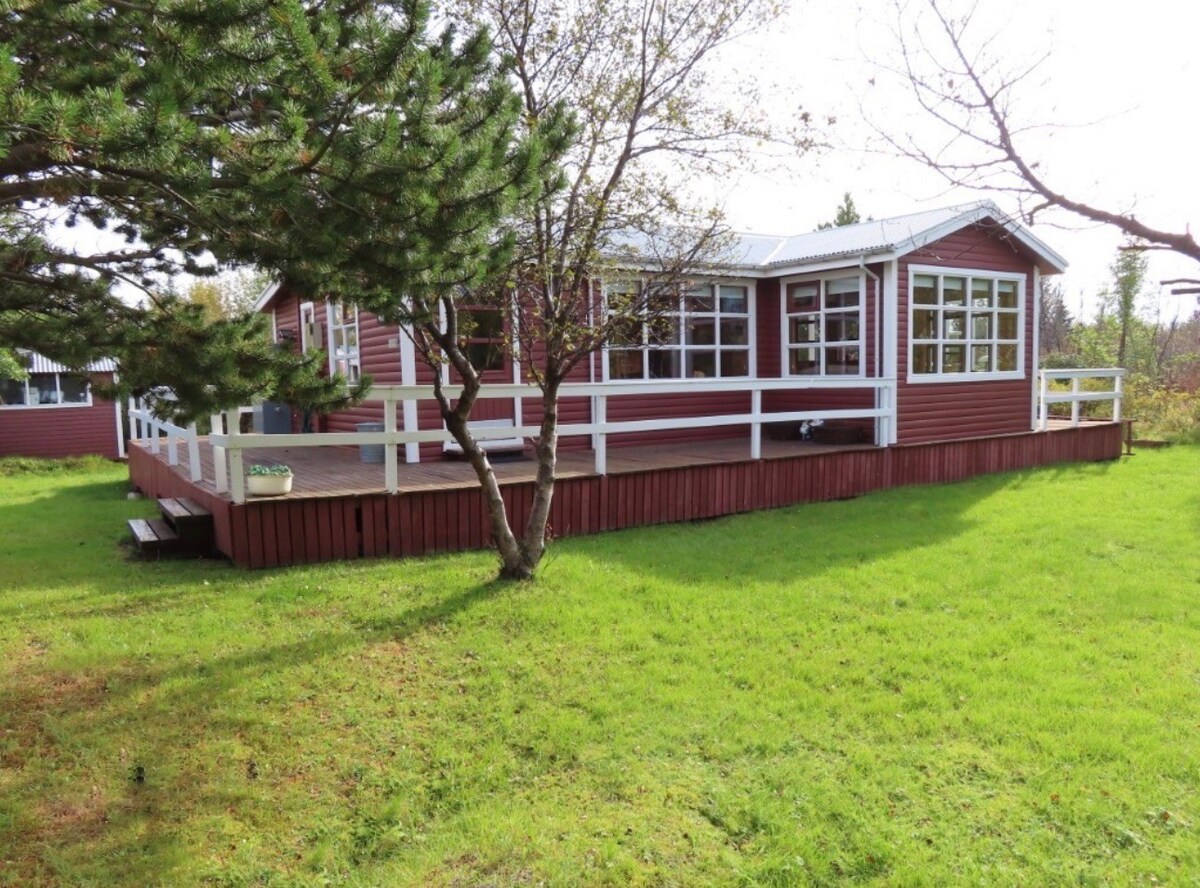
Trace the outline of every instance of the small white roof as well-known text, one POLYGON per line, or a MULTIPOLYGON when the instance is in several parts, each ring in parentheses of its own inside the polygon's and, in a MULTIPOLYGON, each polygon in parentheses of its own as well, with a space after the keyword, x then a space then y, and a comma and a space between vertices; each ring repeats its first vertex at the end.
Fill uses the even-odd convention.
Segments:
MULTIPOLYGON (((71 368, 50 359, 38 353, 19 348, 18 352, 27 364, 27 368, 30 373, 41 373, 70 372, 71 368)), ((110 358, 104 358, 89 363, 85 369, 87 372, 104 373, 116 372, 117 368, 114 360, 110 358)))

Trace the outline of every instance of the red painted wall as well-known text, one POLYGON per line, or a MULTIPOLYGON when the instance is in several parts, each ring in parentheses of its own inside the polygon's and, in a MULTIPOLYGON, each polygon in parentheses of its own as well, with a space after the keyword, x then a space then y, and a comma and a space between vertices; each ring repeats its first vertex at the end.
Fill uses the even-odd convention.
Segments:
POLYGON ((898 444, 906 444, 1029 431, 1031 426, 1033 356, 1033 282, 1034 258, 1019 243, 993 226, 975 223, 904 257, 899 264, 898 444), (1026 274, 1024 333, 1024 378, 1020 380, 943 383, 907 383, 908 364, 909 300, 909 265, 928 265, 1026 274))
MULTIPOLYGON (((94 454, 114 459, 119 457, 114 403, 93 396, 93 404, 89 406, 72 406, 17 408, 0 408, 0 456, 19 455, 23 456, 54 457, 76 456, 94 454)), ((96 378, 111 383, 111 374, 95 374, 96 378)))

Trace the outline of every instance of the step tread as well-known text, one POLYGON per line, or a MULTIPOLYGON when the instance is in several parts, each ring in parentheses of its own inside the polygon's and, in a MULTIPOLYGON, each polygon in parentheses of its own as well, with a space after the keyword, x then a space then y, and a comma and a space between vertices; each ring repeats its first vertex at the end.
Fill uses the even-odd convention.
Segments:
POLYGON ((179 537, 175 530, 165 521, 161 519, 149 519, 147 522, 155 534, 157 539, 160 543, 177 541, 179 537))
POLYGON ((177 497, 177 501, 181 506, 187 510, 191 517, 196 518, 212 518, 211 512, 192 499, 187 497, 177 497))
POLYGON ((128 525, 135 540, 139 545, 144 545, 157 543, 158 538, 155 532, 146 519, 135 518, 127 520, 128 525))

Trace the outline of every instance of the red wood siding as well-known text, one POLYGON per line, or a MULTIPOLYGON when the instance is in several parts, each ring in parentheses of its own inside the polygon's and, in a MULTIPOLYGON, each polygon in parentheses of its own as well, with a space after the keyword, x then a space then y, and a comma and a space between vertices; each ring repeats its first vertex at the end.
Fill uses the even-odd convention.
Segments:
POLYGON ((899 262, 898 279, 898 443, 905 444, 1027 431, 1031 428, 1033 353, 1033 284, 1034 258, 1012 239, 998 235, 996 227, 978 224, 967 227, 906 256, 899 262), (1026 274, 1024 331, 1025 339, 1024 357, 1025 375, 1023 380, 944 383, 907 383, 909 318, 909 265, 928 265, 1026 274))
MULTIPOLYGON (((903 485, 953 482, 983 474, 1054 463, 1118 459, 1122 451, 1123 424, 1104 424, 1078 428, 919 445, 847 451, 563 479, 557 485, 549 523, 554 537, 563 537, 645 525, 694 520, 801 503, 847 498, 903 485)), ((196 487, 137 445, 130 450, 131 481, 149 496, 193 496, 215 513, 218 548, 240 567, 260 567, 364 557, 405 556, 490 547, 490 532, 480 491, 475 488, 232 504, 196 487)), ((534 483, 516 482, 502 486, 511 521, 523 524, 532 503, 534 483)))
MULTIPOLYGON (((114 459, 119 457, 115 408, 113 403, 93 396, 93 404, 89 406, 73 406, 17 408, 0 408, 0 456, 20 455, 53 458, 94 454, 114 459)), ((96 374, 95 378, 110 382, 112 374, 96 374)))

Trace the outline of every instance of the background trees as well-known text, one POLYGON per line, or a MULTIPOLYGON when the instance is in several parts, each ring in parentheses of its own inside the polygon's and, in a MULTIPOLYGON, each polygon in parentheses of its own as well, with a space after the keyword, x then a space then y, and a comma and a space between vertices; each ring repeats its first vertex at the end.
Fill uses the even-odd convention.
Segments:
POLYGON ((297 0, 187 0, 172 4, 35 2, 0 7, 0 345, 33 348, 72 365, 106 353, 122 360, 122 382, 140 394, 171 386, 181 398, 158 407, 185 417, 272 394, 278 384, 328 406, 345 397, 344 380, 321 378, 315 362, 274 348, 261 321, 240 316, 203 324, 187 301, 157 298, 165 277, 181 271, 210 274, 219 263, 251 262, 312 288, 365 302, 477 283, 507 266, 512 244, 496 230, 520 197, 542 183, 540 140, 515 132, 519 105, 482 34, 428 33, 429 8, 421 0, 316 2, 297 0), (124 299, 116 284, 144 294, 147 304, 135 307, 124 299))

